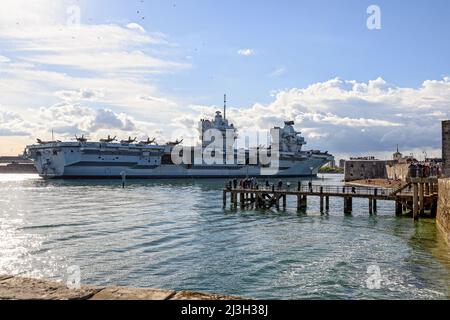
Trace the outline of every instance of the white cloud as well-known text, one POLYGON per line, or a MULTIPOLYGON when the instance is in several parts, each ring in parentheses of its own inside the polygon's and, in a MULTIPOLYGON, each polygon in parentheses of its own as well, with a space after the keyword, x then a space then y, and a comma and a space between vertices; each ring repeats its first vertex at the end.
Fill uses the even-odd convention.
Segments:
POLYGON ((128 24, 128 28, 117 25, 81 25, 77 27, 62 25, 54 25, 37 28, 22 27, 11 29, 0 29, 0 39, 8 39, 6 50, 13 51, 20 60, 36 64, 62 66, 95 72, 112 72, 116 71, 141 72, 153 71, 164 72, 190 67, 188 63, 173 61, 147 53, 145 49, 152 45, 157 46, 168 45, 164 35, 146 33, 144 29, 139 29, 137 24, 128 24))
MULTIPOLYGON (((84 132, 96 138, 112 133, 122 136, 135 135, 140 137, 155 136, 161 141, 189 136, 186 132, 204 115, 213 116, 216 107, 206 106, 181 107, 175 99, 159 92, 155 79, 159 74, 177 72, 189 68, 190 64, 179 58, 175 47, 171 45, 166 35, 148 32, 137 23, 80 25, 76 27, 66 25, 68 1, 40 0, 35 1, 7 0, 1 3, 6 10, 0 10, 0 40, 2 48, 0 80, 0 104, 0 136, 27 135, 47 135, 52 128, 61 136, 68 137, 84 132)), ((440 146, 440 120, 450 118, 450 77, 439 80, 427 80, 418 88, 401 87, 379 78, 366 82, 336 78, 312 84, 304 88, 295 88, 278 91, 270 104, 258 104, 238 109, 229 107, 227 115, 241 130, 266 130, 275 125, 282 125, 284 120, 295 120, 297 128, 301 129, 307 138, 309 148, 328 150, 338 154, 380 153, 400 143, 401 149, 414 150, 428 149, 437 150, 440 146)), ((257 54, 253 49, 243 48, 236 52, 244 57, 257 54)), ((271 72, 271 76, 281 76, 287 71, 283 66, 271 72)))
POLYGON ((8 28, 13 29, 21 26, 25 26, 37 28, 41 26, 59 23, 63 23, 65 18, 64 16, 65 10, 68 5, 68 1, 54 0, 35 0, 31 1, 25 0, 2 0, 1 4, 2 6, 2 10, 0 10, 0 29, 4 30, 8 28))
POLYGON ((112 111, 108 109, 100 109, 95 112, 95 117, 92 119, 87 128, 87 130, 91 132, 95 132, 101 129, 108 129, 106 130, 116 129, 127 132, 135 130, 135 125, 132 119, 125 114, 121 114, 117 115, 112 111))
POLYGON ((72 26, 66 24, 68 6, 71 1, 41 1, 37 2, 38 9, 34 10, 32 16, 27 16, 28 1, 10 1, 12 13, 0 15, 0 39, 2 50, 8 57, 0 56, 1 70, 0 76, 1 104, 6 107, 25 114, 28 108, 53 105, 62 100, 69 102, 83 101, 100 104, 113 110, 125 110, 133 114, 148 117, 157 117, 167 113, 167 108, 178 107, 169 96, 161 97, 155 84, 159 74, 177 72, 191 66, 177 58, 176 48, 169 43, 166 35, 159 33, 150 33, 137 23, 129 23, 124 26, 113 24, 96 24, 72 26), (154 97, 151 101, 135 99, 140 96, 154 97))
POLYGON ((59 91, 55 93, 55 95, 63 100, 68 101, 73 101, 75 102, 84 100, 93 101, 104 97, 104 93, 102 91, 85 88, 81 88, 83 89, 75 90, 71 90, 59 91))
MULTIPOLYGON (((227 116, 241 131, 264 131, 275 125, 281 126, 285 120, 294 120, 298 129, 306 136, 308 143, 307 148, 327 150, 341 156, 368 154, 383 155, 388 150, 394 150, 397 143, 406 153, 426 150, 431 155, 440 156, 435 152, 440 148, 441 120, 450 118, 450 79, 446 77, 441 80, 427 80, 418 88, 401 87, 391 84, 380 78, 365 83, 337 78, 313 84, 305 88, 293 88, 279 91, 274 97, 274 101, 268 104, 255 104, 248 108, 228 108, 227 116)), ((215 107, 192 106, 191 120, 199 119, 198 114, 208 118, 214 115, 215 107)))
POLYGON ((140 25, 136 23, 130 23, 126 25, 126 27, 133 30, 137 30, 141 32, 141 33, 145 33, 145 29, 140 25))
POLYGON ((20 115, 14 112, 8 111, 1 107, 0 112, 0 136, 28 136, 30 131, 31 125, 25 121, 20 115))
POLYGON ((440 120, 450 117, 450 82, 448 78, 440 80, 427 80, 418 88, 399 87, 388 83, 381 78, 364 83, 336 78, 328 81, 312 84, 306 88, 283 90, 277 93, 273 102, 267 105, 255 104, 252 108, 239 110, 233 109, 228 110, 229 118, 236 119, 239 125, 260 129, 273 124, 274 116, 280 126, 283 120, 295 120, 298 128, 304 131, 314 148, 321 148, 336 152, 354 153, 377 152, 393 149, 397 143, 404 149, 412 150, 416 148, 435 149, 440 147, 440 120), (270 121, 266 121, 266 115, 272 115, 270 121))
POLYGON ((2 45, 2 51, 7 57, 1 56, 0 89, 2 93, 0 103, 11 108, 22 109, 28 106, 56 104, 60 98, 71 101, 86 100, 101 102, 112 108, 130 108, 137 112, 141 109, 156 106, 161 107, 164 100, 169 101, 168 97, 161 98, 159 104, 139 101, 135 97, 142 95, 159 96, 155 79, 159 74, 177 72, 191 66, 177 58, 177 49, 170 44, 165 34, 148 32, 139 24, 131 22, 123 26, 115 24, 82 24, 78 26, 67 25, 68 14, 67 10, 74 2, 59 0, 40 0, 31 2, 23 0, 7 0, 3 5, 8 8, 0 13, 0 41, 2 45), (83 87, 97 93, 93 99, 86 96, 83 87))
POLYGON ((246 56, 250 56, 255 55, 255 51, 252 49, 247 48, 245 49, 240 49, 237 51, 238 55, 246 56))
POLYGON ((75 134, 86 133, 94 137, 101 137, 103 133, 111 131, 116 134, 126 135, 136 130, 136 126, 134 118, 124 113, 118 113, 106 108, 96 109, 81 105, 63 102, 49 107, 41 107, 35 120, 38 127, 38 133, 44 134, 52 129, 63 137, 69 138, 74 136, 75 134))
MULTIPOLYGON (((407 88, 385 83, 381 78, 365 83, 336 79, 313 84, 305 88, 295 88, 278 92, 270 104, 256 104, 248 108, 238 108, 229 107, 227 114, 229 120, 235 124, 242 134, 258 131, 264 132, 276 125, 282 125, 284 120, 295 120, 297 129, 301 130, 308 140, 307 148, 327 150, 339 156, 370 154, 381 156, 388 150, 394 150, 397 143, 405 153, 427 150, 429 155, 435 155, 440 146, 441 119, 450 118, 450 79, 446 78, 440 80, 426 80, 419 88, 407 88)), ((183 138, 191 143, 196 136, 195 125, 200 118, 212 117, 217 107, 192 105, 181 109, 170 100, 151 95, 135 95, 133 99, 139 104, 156 106, 148 119, 135 117, 126 112, 118 112, 105 107, 95 108, 73 103, 71 99, 48 108, 42 108, 36 115, 26 117, 4 111, 1 115, 0 134, 9 135, 14 131, 31 135, 44 134, 53 128, 60 136, 71 137, 76 133, 86 133, 95 139, 110 134, 126 137, 130 135, 144 138, 156 136, 159 142, 183 138), (155 105, 169 105, 168 110, 155 105)), ((87 89, 66 93, 70 97, 97 96, 87 89)))
POLYGON ((287 70, 285 67, 278 67, 280 68, 277 68, 272 72, 269 74, 271 77, 279 77, 285 74, 287 70))
POLYGON ((74 67, 88 71, 105 72, 115 72, 119 71, 132 72, 136 72, 155 71, 159 72, 166 70, 188 67, 187 65, 156 58, 150 56, 141 51, 136 51, 130 52, 124 51, 122 52, 99 52, 96 54, 85 52, 69 53, 62 55, 55 55, 51 54, 45 55, 36 55, 32 57, 22 58, 25 60, 34 63, 74 67))
POLYGON ((10 59, 4 56, 0 55, 0 63, 3 63, 10 62, 10 59))

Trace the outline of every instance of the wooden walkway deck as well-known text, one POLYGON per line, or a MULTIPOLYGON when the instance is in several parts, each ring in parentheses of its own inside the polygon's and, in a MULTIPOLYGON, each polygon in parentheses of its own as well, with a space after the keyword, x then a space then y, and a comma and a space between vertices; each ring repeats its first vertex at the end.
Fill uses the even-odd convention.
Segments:
POLYGON ((320 198, 320 212, 323 213, 329 211, 330 198, 343 198, 344 202, 344 213, 352 213, 352 198, 363 198, 368 199, 368 204, 369 214, 377 212, 377 200, 391 201, 395 201, 396 205, 395 210, 396 215, 402 215, 406 213, 412 213, 414 219, 416 220, 428 210, 431 215, 435 215, 437 204, 437 179, 418 179, 410 181, 400 188, 387 188, 355 186, 303 185, 299 182, 297 186, 285 186, 278 188, 274 185, 267 187, 244 188, 238 187, 234 188, 229 185, 223 190, 223 206, 226 207, 228 195, 230 194, 231 206, 235 208, 240 204, 240 208, 270 208, 275 207, 278 209, 287 207, 287 196, 296 197, 297 211, 306 211, 308 197, 314 196, 320 198))

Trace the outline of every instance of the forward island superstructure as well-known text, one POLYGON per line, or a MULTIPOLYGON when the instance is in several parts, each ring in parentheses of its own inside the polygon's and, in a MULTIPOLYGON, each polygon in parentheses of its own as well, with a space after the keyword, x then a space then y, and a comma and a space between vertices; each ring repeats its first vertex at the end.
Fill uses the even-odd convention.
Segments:
POLYGON ((202 119, 199 124, 200 144, 195 147, 182 146, 182 140, 160 145, 153 139, 139 142, 131 138, 117 142, 115 137, 108 137, 97 142, 89 141, 83 136, 73 141, 44 141, 38 140, 38 144, 27 146, 25 152, 28 157, 33 160, 39 175, 44 178, 119 178, 125 176, 129 178, 222 178, 247 177, 296 177, 316 175, 320 167, 334 159, 329 153, 316 150, 303 151, 302 148, 306 143, 300 132, 295 131, 293 121, 286 121, 284 127, 271 129, 272 143, 268 148, 261 147, 236 149, 237 131, 218 110, 214 119, 208 120, 202 119), (211 133, 217 132, 223 137, 223 144, 211 150, 211 144, 215 139, 211 133), (212 163, 202 157, 206 154, 213 155, 216 160, 212 163), (189 157, 192 161, 180 161, 189 157))

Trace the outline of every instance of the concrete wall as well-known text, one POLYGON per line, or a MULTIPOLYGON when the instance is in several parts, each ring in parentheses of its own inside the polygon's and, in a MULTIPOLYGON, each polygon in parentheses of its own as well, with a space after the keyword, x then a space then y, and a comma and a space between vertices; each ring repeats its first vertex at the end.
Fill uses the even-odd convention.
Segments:
POLYGON ((347 160, 345 163, 345 170, 344 177, 345 181, 351 181, 365 179, 387 179, 386 165, 390 161, 378 160, 347 160))
POLYGON ((450 179, 446 179, 439 179, 439 186, 438 205, 437 218, 436 216, 437 223, 440 228, 445 234, 447 240, 450 245, 450 179))
POLYGON ((387 162, 386 167, 387 175, 388 179, 396 180, 398 179, 404 181, 406 181, 406 179, 409 175, 409 164, 403 163, 393 163, 387 162))
POLYGON ((450 177, 450 120, 447 120, 442 122, 442 149, 443 169, 443 173, 446 177, 450 177))

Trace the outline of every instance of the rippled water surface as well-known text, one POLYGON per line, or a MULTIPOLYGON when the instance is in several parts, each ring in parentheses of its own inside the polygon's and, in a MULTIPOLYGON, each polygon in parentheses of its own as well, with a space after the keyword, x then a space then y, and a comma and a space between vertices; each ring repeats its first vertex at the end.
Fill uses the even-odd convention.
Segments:
MULTIPOLYGON (((119 181, 45 181, 33 175, 0 175, 0 274, 17 274, 66 280, 68 266, 79 265, 83 284, 109 284, 194 290, 259 298, 290 299, 320 298, 329 299, 375 298, 398 299, 448 299, 450 295, 450 250, 433 220, 422 219, 419 223, 413 223, 412 218, 398 218, 393 215, 394 203, 380 202, 378 214, 369 217, 367 200, 354 200, 352 216, 343 214, 342 199, 330 199, 330 214, 321 216, 318 212, 318 199, 308 199, 308 214, 298 214, 295 209, 295 199, 289 199, 287 211, 247 211, 222 209, 222 180, 196 181, 153 181, 149 180, 129 181, 126 188, 122 189, 119 181), (367 280, 375 274, 367 272, 380 269, 381 281, 379 289, 368 289, 367 280)), ((324 180, 317 179, 315 183, 338 185, 343 177, 338 175, 325 175, 324 180)))

